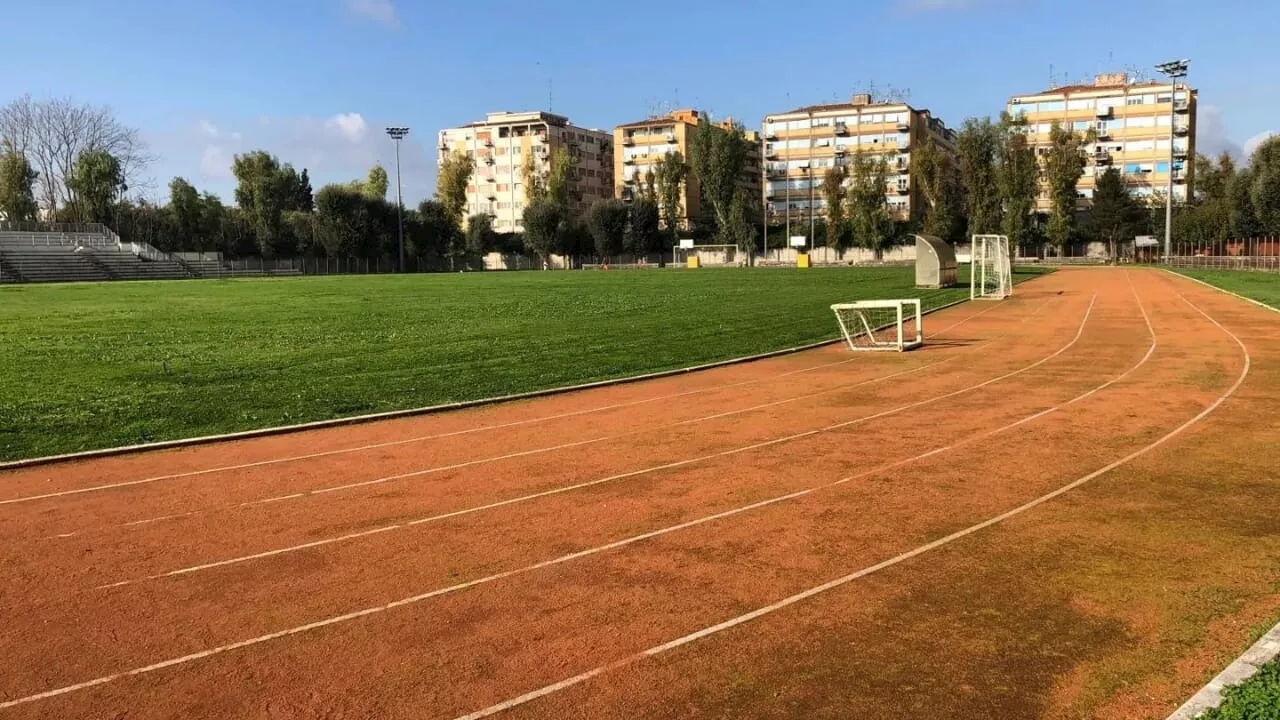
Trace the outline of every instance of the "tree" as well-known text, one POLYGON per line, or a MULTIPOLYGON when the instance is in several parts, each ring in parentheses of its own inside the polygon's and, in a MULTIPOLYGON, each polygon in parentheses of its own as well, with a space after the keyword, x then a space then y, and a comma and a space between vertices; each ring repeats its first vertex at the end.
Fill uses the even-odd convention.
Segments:
POLYGON ((1026 135, 1026 120, 1003 113, 1000 126, 1001 141, 996 172, 996 184, 1002 212, 1001 230, 1010 240, 1012 247, 1028 244, 1032 241, 1032 220, 1038 188, 1039 172, 1034 150, 1026 135))
POLYGON ((1259 231, 1268 235, 1280 235, 1280 137, 1272 137, 1261 143, 1254 152, 1250 161, 1250 196, 1259 231))
POLYGON ((625 240, 625 246, 628 251, 637 256, 645 256, 659 249, 659 223, 660 213, 657 204, 650 200, 641 199, 633 202, 629 208, 628 228, 625 240))
POLYGON ((283 210, 288 211, 312 212, 314 208, 314 197, 307 169, 304 168, 301 174, 297 173, 291 165, 285 164, 280 170, 282 177, 284 201, 283 210))
POLYGON ((455 227, 460 230, 467 203, 467 189, 474 171, 474 159, 460 151, 456 151, 444 159, 440 166, 435 197, 443 205, 455 227))
POLYGON ((700 185, 702 198, 710 206, 717 229, 718 240, 726 244, 736 244, 735 239, 726 235, 726 228, 732 221, 732 206, 748 153, 748 144, 741 124, 734 124, 728 128, 713 124, 707 117, 702 117, 693 132, 690 143, 691 165, 694 177, 700 185))
POLYGON ((957 136, 957 149, 959 157, 959 172, 968 220, 967 235, 989 234, 1002 226, 1000 196, 997 182, 995 165, 1000 146, 998 128, 987 118, 978 119, 968 118, 957 136))
POLYGON ((755 248, 758 233, 751 217, 750 203, 747 191, 739 185, 735 190, 726 225, 722 228, 719 235, 722 240, 733 244, 744 259, 742 264, 749 265, 751 256, 755 248))
POLYGON ((202 239, 204 244, 195 248, 200 251, 213 249, 228 252, 234 252, 229 242, 230 234, 228 226, 228 215, 227 210, 218 196, 206 191, 201 197, 199 230, 197 236, 202 239))
POLYGON ((124 181, 121 167, 117 159, 105 150, 88 150, 81 153, 66 181, 67 188, 73 193, 72 204, 79 218, 88 222, 106 223, 110 220, 112 206, 122 192, 124 181))
POLYGON ((481 256, 490 251, 494 244, 495 236, 492 219, 487 213, 472 214, 468 219, 465 236, 465 247, 466 253, 475 256, 481 256))
POLYGON ((459 231, 454 223, 449 210, 441 201, 427 200, 420 203, 413 222, 407 224, 408 239, 414 254, 418 256, 435 255, 444 258, 448 253, 450 248, 457 244, 456 237, 459 231), (412 226, 412 231, 408 231, 408 226, 412 226))
POLYGON ((537 162, 532 154, 527 157, 522 167, 522 177, 526 190, 526 195, 530 202, 541 199, 548 199, 562 208, 568 208, 570 172, 576 163, 576 158, 566 149, 559 147, 553 147, 550 152, 547 172, 540 172, 537 162))
POLYGON ((673 243, 677 236, 683 209, 680 203, 681 189, 685 182, 688 174, 688 166, 679 152, 669 152, 656 163, 650 185, 656 185, 656 193, 663 227, 669 241, 673 243))
POLYGON ((1075 216, 1077 204, 1077 186, 1087 164, 1083 146, 1092 139, 1073 132, 1055 121, 1050 127, 1050 142, 1043 169, 1045 183, 1048 188, 1051 208, 1046 233, 1051 241, 1060 247, 1070 241, 1075 229, 1075 216))
POLYGON ((35 198, 35 185, 39 175, 31 166, 26 157, 6 143, 0 145, 0 214, 8 220, 18 222, 33 221, 37 218, 39 206, 35 198))
POLYGON ((1146 216, 1145 210, 1129 193, 1120 172, 1112 166, 1098 179, 1089 216, 1089 227, 1094 237, 1106 241, 1113 261, 1118 259, 1118 244, 1139 234, 1143 227, 1146 216))
POLYGON ((9 147, 26 157, 39 173, 38 188, 39 201, 49 211, 70 204, 74 193, 68 182, 81 155, 88 151, 102 151, 115 158, 118 166, 119 186, 127 186, 153 160, 137 129, 128 127, 120 123, 109 108, 77 104, 69 99, 35 100, 28 94, 0 108, 0 139, 9 147))
POLYGON ((524 240, 526 249, 538 257, 546 265, 550 256, 557 248, 558 235, 565 213, 562 206, 547 197, 540 197, 529 202, 525 207, 522 215, 524 230, 524 240))
POLYGON ((888 181, 888 162, 882 157, 873 157, 863 152, 856 152, 850 164, 851 185, 848 191, 848 207, 849 221, 856 243, 874 251, 877 258, 893 237, 894 225, 885 194, 888 181))
POLYGON ((844 184, 848 176, 847 168, 841 164, 827 169, 822 179, 821 192, 826 210, 826 223, 827 245, 843 249, 849 245, 849 231, 844 198, 845 190, 844 184))
POLYGON ((586 226, 594 242, 594 249, 597 256, 606 257, 616 255, 623 252, 629 216, 628 206, 619 200, 601 199, 593 202, 586 212, 586 226))
POLYGON ((258 150, 246 154, 234 156, 232 170, 237 182, 235 193, 236 204, 245 214, 255 234, 260 252, 265 256, 275 256, 276 245, 281 239, 282 215, 289 203, 290 182, 278 159, 264 151, 258 150))
POLYGON ((1246 168, 1237 173, 1227 186, 1227 201, 1229 221, 1232 236, 1238 238, 1249 238, 1262 234, 1262 227, 1258 220, 1252 197, 1253 177, 1252 169, 1246 168))
POLYGON ((170 195, 169 208, 174 220, 180 243, 187 247, 203 247, 202 232, 205 228, 202 219, 204 212, 204 204, 195 187, 183 178, 175 176, 169 184, 170 195))
POLYGON ((963 213, 961 183, 958 171, 950 156, 939 148, 931 136, 921 145, 914 148, 911 154, 911 172, 917 183, 926 205, 923 221, 923 232, 949 241, 955 241, 963 213))
POLYGON ((363 190, 366 195, 373 198, 386 199, 389 183, 388 175, 386 170, 381 165, 375 164, 370 170, 366 181, 363 186, 363 190))

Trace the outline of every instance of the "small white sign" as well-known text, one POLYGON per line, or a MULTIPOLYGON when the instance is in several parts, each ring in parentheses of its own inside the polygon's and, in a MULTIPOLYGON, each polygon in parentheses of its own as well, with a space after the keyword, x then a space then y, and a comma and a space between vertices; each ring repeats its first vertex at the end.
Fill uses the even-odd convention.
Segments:
POLYGON ((790 236, 790 247, 804 247, 808 244, 806 236, 790 236))
POLYGON ((1136 236, 1134 240, 1135 247, 1155 247, 1159 245, 1159 241, 1157 237, 1148 235, 1149 236, 1136 236))
POLYGON ((694 239, 679 239, 679 247, 682 249, 691 249, 695 247, 695 243, 694 239))

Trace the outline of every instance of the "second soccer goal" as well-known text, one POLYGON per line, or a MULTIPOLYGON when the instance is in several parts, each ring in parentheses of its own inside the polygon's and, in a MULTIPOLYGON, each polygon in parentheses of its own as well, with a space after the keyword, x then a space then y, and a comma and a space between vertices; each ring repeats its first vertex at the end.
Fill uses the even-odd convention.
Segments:
POLYGON ((971 244, 972 260, 970 269, 971 275, 971 299, 1004 299, 1012 294, 1012 275, 1010 249, 1008 237, 1003 235, 974 235, 971 244))
POLYGON ((837 304, 830 306, 835 314, 844 339, 849 349, 857 351, 875 350, 890 351, 904 351, 923 345, 922 311, 920 299, 899 300, 871 300, 837 304))

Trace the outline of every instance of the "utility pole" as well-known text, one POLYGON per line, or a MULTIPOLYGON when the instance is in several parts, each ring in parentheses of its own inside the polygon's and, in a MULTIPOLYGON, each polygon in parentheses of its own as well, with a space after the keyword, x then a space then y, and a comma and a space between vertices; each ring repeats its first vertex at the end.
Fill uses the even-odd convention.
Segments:
MULTIPOLYGON (((1175 132, 1178 105, 1177 96, 1178 80, 1188 77, 1189 60, 1182 59, 1159 64, 1155 68, 1171 79, 1170 104, 1170 120, 1169 141, 1170 139, 1165 228, 1164 253, 1166 264, 1172 255, 1171 248, 1174 194, 1175 132)), ((1187 101, 1190 102, 1189 91, 1187 101)))
POLYGON ((401 140, 409 134, 409 127, 388 127, 385 132, 394 140, 396 151, 397 204, 398 226, 398 235, 399 273, 405 273, 404 235, 403 230, 403 207, 401 181, 400 152, 401 140))

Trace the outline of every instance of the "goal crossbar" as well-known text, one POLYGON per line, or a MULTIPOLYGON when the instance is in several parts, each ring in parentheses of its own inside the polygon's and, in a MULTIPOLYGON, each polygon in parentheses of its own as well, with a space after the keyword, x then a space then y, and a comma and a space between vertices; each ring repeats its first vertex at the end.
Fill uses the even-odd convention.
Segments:
POLYGON ((877 350, 886 351, 904 351, 923 345, 922 312, 920 299, 895 300, 869 300, 835 304, 831 306, 846 344, 850 350, 859 351, 877 350))

